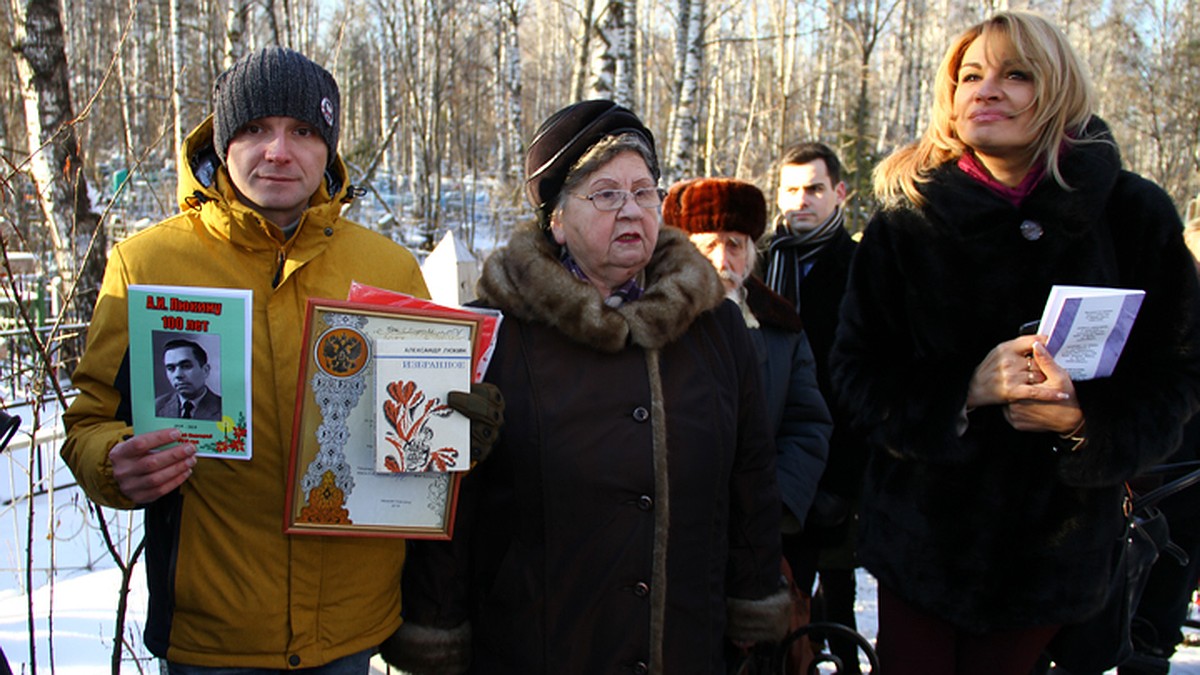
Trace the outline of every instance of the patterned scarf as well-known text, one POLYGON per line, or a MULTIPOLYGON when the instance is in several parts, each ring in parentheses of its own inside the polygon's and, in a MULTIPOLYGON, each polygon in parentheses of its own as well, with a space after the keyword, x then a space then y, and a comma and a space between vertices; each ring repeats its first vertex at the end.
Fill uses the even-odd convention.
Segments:
MULTIPOLYGON (((638 274, 611 292, 610 296, 605 300, 604 304, 609 307, 616 308, 627 302, 631 302, 640 298, 643 293, 643 288, 639 282, 642 272, 638 274)), ((561 255, 560 260, 564 267, 578 279, 590 283, 589 279, 578 263, 564 245, 561 255)))
POLYGON ((767 256, 768 263, 766 283, 772 290, 786 298, 795 299, 796 310, 799 311, 799 286, 803 277, 805 264, 816 256, 828 242, 830 242, 843 226, 844 214, 840 204, 826 221, 810 231, 797 234, 793 232, 782 218, 776 226, 774 240, 769 244, 767 256))

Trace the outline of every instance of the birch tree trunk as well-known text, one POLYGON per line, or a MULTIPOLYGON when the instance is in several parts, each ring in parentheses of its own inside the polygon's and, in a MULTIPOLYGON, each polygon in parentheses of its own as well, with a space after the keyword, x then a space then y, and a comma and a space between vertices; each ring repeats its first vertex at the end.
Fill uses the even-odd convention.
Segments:
POLYGON ((718 123, 721 111, 725 109, 726 105, 723 94, 726 85, 724 76, 730 64, 726 62, 727 50, 721 46, 714 60, 715 64, 712 75, 712 84, 707 107, 707 115, 705 127, 705 146, 702 154, 703 162, 699 175, 708 176, 716 175, 715 167, 718 151, 716 145, 718 123))
POLYGON ((503 0, 499 3, 496 81, 496 104, 497 126, 500 133, 498 140, 498 172, 505 186, 505 191, 520 197, 516 188, 520 183, 524 150, 522 135, 523 126, 522 83, 522 65, 520 56, 519 33, 520 18, 518 3, 514 0, 503 0))
POLYGON ((685 56, 678 88, 678 96, 674 107, 671 137, 672 141, 665 173, 671 182, 695 171, 695 147, 699 116, 698 93, 703 64, 705 0, 688 0, 687 24, 678 26, 685 41, 685 56))
MULTIPOLYGON (((789 141, 789 117, 792 95, 792 76, 795 59, 795 48, 788 37, 789 29, 796 23, 788 20, 788 1, 780 0, 777 5, 773 5, 770 9, 772 15, 775 19, 774 28, 776 34, 775 45, 775 90, 781 93, 776 107, 779 113, 775 116, 775 154, 781 152, 789 141)), ((772 182, 777 179, 772 171, 772 182)))
POLYGON ((399 65, 405 86, 409 114, 411 146, 410 185, 414 193, 414 213, 417 217, 422 249, 432 251, 441 222, 441 183, 446 137, 443 132, 446 118, 445 99, 452 86, 449 82, 456 65, 454 51, 449 43, 453 37, 454 7, 450 0, 434 0, 430 2, 402 0, 398 52, 406 55, 399 65))
POLYGON ((594 14, 595 0, 585 0, 582 16, 583 22, 576 57, 575 73, 572 79, 573 83, 572 92, 572 102, 583 99, 587 87, 588 73, 587 73, 590 61, 590 49, 594 28, 593 18, 594 14))
MULTIPOLYGON (((392 106, 391 95, 392 71, 389 54, 385 52, 378 55, 379 97, 379 103, 377 111, 379 127, 382 133, 387 133, 392 127, 392 123, 390 111, 392 106)), ((390 176, 392 169, 392 157, 394 153, 388 148, 384 148, 377 166, 390 176)))
MULTIPOLYGON (((128 168, 133 165, 134 141, 132 130, 134 122, 132 115, 133 108, 127 68, 127 58, 117 58, 116 67, 117 87, 123 146, 123 155, 124 167, 128 168)), ((120 34, 120 16, 118 11, 113 13, 114 34, 120 34)))
MULTIPOLYGON (((751 142, 755 134, 759 109, 761 103, 761 78, 760 71, 761 65, 758 47, 750 50, 751 93, 745 131, 739 144, 735 162, 735 170, 733 175, 738 176, 745 175, 747 168, 746 161, 751 142)), ((757 6, 752 8, 752 25, 758 25, 757 6)), ((773 158, 777 153, 774 148, 769 148, 768 156, 773 158)))
POLYGON ((624 15, 623 6, 620 0, 613 0, 604 6, 595 26, 594 34, 598 43, 597 48, 591 60, 591 66, 587 76, 586 98, 614 99, 617 70, 617 57, 623 50, 624 26, 624 15))
POLYGON ((78 316, 88 316, 102 280, 106 245, 103 229, 99 227, 99 217, 92 209, 73 122, 74 115, 69 88, 69 76, 65 54, 61 7, 58 0, 11 0, 14 22, 14 50, 24 98, 29 154, 29 167, 38 190, 40 203, 52 244, 64 300, 73 301, 78 316))
POLYGON ((182 148, 186 131, 183 116, 183 72, 186 66, 184 55, 184 32, 181 17, 180 0, 170 0, 169 6, 171 69, 171 93, 173 124, 173 146, 174 156, 178 156, 182 148))
POLYGON ((623 0, 622 5, 622 48, 616 55, 616 69, 614 99, 617 103, 637 112, 637 102, 634 97, 638 84, 637 75, 638 54, 637 31, 637 0, 623 0))
POLYGON ((265 11, 271 34, 270 44, 284 44, 283 42, 276 11, 275 0, 264 0, 265 11))
POLYGON ((236 0, 230 4, 226 15, 224 41, 224 52, 222 62, 223 69, 228 69, 242 56, 246 53, 245 37, 247 29, 247 22, 251 7, 249 0, 236 0))
POLYGON ((633 107, 634 78, 636 57, 635 49, 636 25, 633 14, 634 4, 623 0, 611 0, 604 8, 597 22, 595 33, 599 41, 599 49, 593 61, 588 97, 593 98, 607 98, 627 107, 633 107))

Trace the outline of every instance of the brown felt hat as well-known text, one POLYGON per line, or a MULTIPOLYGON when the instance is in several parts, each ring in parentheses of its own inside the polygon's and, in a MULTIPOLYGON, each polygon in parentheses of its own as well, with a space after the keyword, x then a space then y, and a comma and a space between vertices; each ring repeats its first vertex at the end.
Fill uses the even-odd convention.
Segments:
POLYGON ((762 191, 751 183, 731 178, 698 178, 677 183, 670 187, 662 208, 663 222, 667 225, 676 227, 690 234, 716 232, 739 232, 747 235, 755 241, 763 234, 766 224, 766 202, 762 191))
MULTIPOLYGON (((539 127, 529 145, 526 155, 526 190, 528 199, 542 217, 553 207, 571 168, 593 145, 607 137, 630 133, 638 135, 647 143, 652 155, 656 153, 653 135, 632 111, 609 100, 589 100, 567 106, 547 118, 539 127)), ((656 163, 649 168, 656 181, 661 176, 656 163)), ((543 223, 547 223, 549 218, 542 218, 543 223)))

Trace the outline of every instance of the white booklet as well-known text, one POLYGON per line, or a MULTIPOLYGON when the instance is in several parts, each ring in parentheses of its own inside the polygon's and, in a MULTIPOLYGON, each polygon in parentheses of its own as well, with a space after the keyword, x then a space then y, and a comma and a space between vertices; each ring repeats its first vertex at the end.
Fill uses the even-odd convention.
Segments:
POLYGON ((1047 349, 1059 365, 1068 371, 1072 380, 1078 381, 1110 376, 1115 368, 1145 296, 1144 290, 1079 286, 1057 286, 1052 286, 1037 333, 1048 336, 1047 349))

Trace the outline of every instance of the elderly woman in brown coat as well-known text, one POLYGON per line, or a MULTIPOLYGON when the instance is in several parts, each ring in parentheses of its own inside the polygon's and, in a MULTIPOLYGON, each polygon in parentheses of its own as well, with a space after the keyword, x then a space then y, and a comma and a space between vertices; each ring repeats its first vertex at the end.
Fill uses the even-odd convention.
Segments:
POLYGON ((488 259, 478 288, 481 302, 506 314, 486 380, 498 386, 506 398, 505 426, 493 453, 464 480, 454 540, 414 545, 404 576, 405 627, 384 646, 384 657, 411 672, 542 673, 725 673, 724 641, 752 642, 779 638, 786 627, 787 595, 780 587, 780 501, 752 346, 736 306, 725 302, 723 289, 711 265, 678 230, 661 228, 659 174, 652 134, 632 112, 609 101, 586 101, 561 110, 542 123, 527 152, 528 193, 541 227, 522 230, 488 259))

